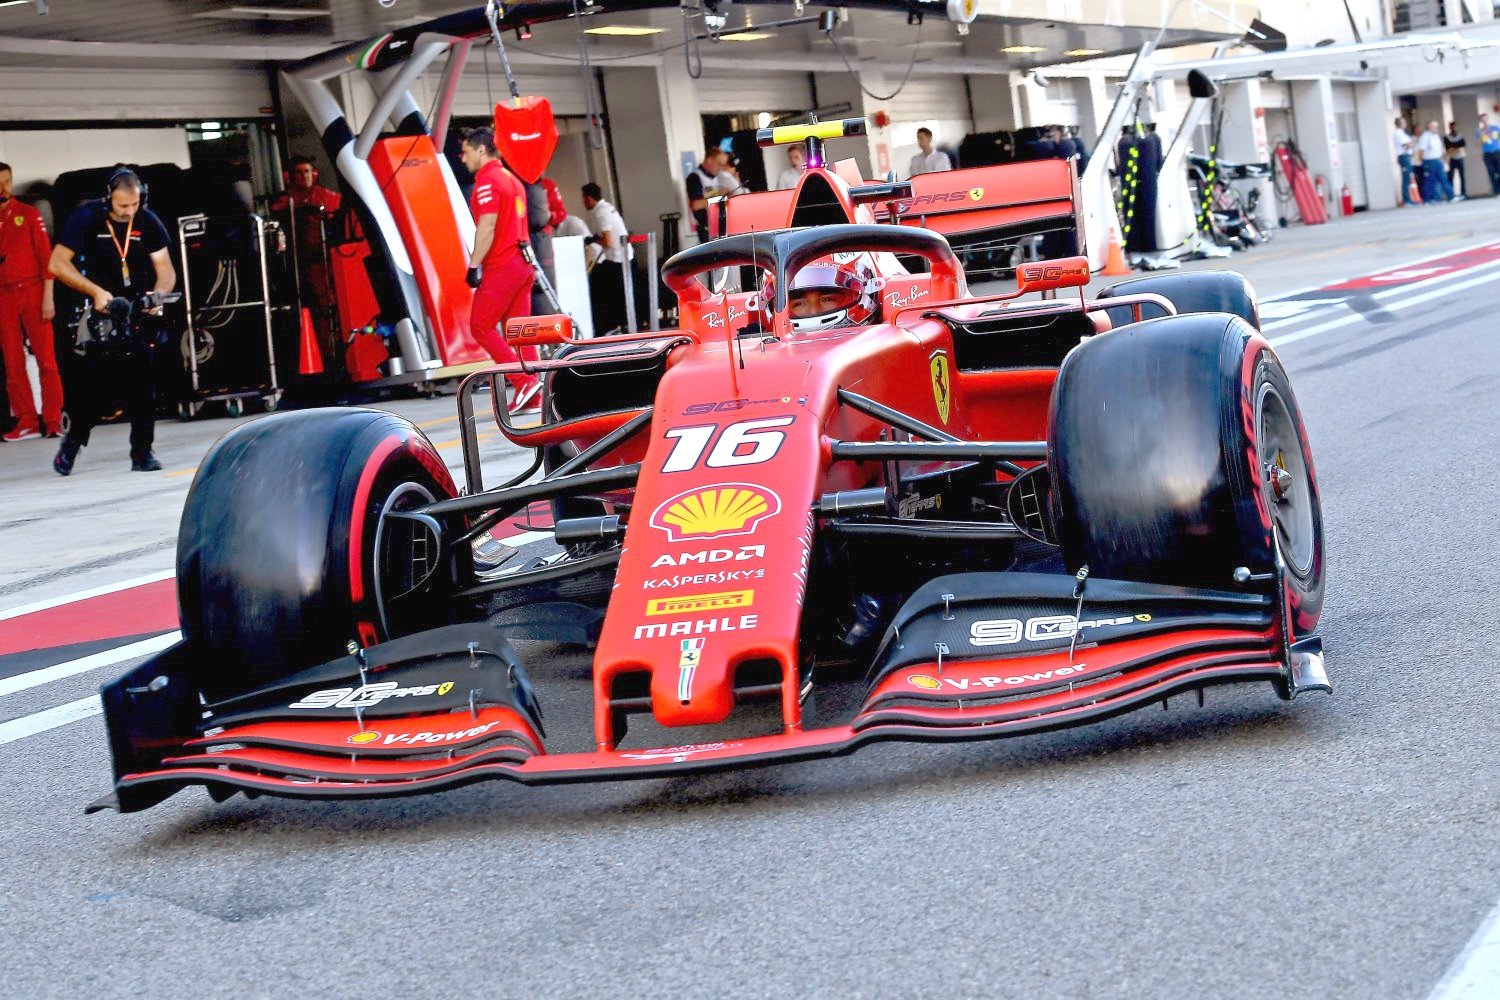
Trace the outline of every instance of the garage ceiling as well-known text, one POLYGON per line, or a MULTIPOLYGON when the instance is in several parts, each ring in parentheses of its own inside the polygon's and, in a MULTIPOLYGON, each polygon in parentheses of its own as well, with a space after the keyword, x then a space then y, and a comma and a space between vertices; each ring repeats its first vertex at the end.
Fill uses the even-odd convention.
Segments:
MULTIPOLYGON (((299 58, 310 53, 478 5, 476 0, 390 0, 388 8, 379 0, 48 0, 49 14, 40 17, 31 2, 0 7, 0 39, 9 65, 22 65, 21 59, 51 66, 74 57, 96 66, 147 55, 146 45, 200 46, 208 59, 233 59, 239 46, 246 62, 299 58), (53 43, 35 52, 24 51, 25 40, 53 43), (92 43, 72 53, 58 42, 92 43)), ((903 72, 920 36, 919 66, 926 72, 958 71, 961 62, 969 72, 1023 68, 1069 61, 1068 51, 1132 52, 1154 33, 1151 29, 1014 18, 981 18, 967 37, 960 38, 950 24, 932 17, 919 29, 908 25, 904 14, 856 9, 840 33, 857 56, 876 59, 903 72)), ((813 26, 776 30, 770 38, 702 45, 705 60, 728 64, 812 57, 805 69, 840 67, 839 54, 813 26)), ((660 30, 654 34, 627 39, 589 36, 590 53, 602 59, 647 55, 682 40, 681 14, 674 8, 623 14, 604 14, 587 18, 590 26, 623 24, 660 30)), ((520 58, 576 60, 575 26, 568 21, 538 26, 532 39, 507 46, 520 58)), ((794 16, 792 7, 729 7, 729 28, 794 16)), ((1223 37, 1202 29, 1169 32, 1166 45, 1183 44, 1223 37)), ((179 49, 171 56, 175 61, 188 54, 179 49)))
POLYGON ((400 0, 388 9, 375 0, 47 0, 48 14, 39 16, 31 2, 0 8, 0 36, 97 42, 191 44, 229 44, 237 41, 257 45, 281 43, 318 43, 356 40, 404 24, 474 6, 462 0, 400 0))

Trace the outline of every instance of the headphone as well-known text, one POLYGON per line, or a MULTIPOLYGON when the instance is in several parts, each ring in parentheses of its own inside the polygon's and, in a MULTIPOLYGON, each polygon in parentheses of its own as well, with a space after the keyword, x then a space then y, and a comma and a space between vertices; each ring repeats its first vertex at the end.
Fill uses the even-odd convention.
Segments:
POLYGON ((147 185, 135 171, 128 167, 118 166, 110 175, 106 183, 106 190, 104 194, 104 200, 108 203, 116 190, 127 180, 133 181, 139 187, 141 199, 140 207, 144 208, 147 202, 148 192, 147 185))
POLYGON ((309 157, 294 157, 290 165, 291 169, 283 170, 283 184, 287 187, 291 186, 293 173, 297 167, 306 164, 312 169, 312 184, 317 185, 320 175, 316 163, 309 157))

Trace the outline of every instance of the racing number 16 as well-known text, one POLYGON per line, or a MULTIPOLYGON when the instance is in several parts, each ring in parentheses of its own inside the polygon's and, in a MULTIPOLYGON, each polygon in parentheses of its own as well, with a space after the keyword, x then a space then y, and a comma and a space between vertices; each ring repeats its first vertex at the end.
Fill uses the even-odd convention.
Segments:
POLYGON ((785 431, 773 429, 793 424, 795 415, 741 421, 724 427, 710 450, 709 445, 718 429, 717 424, 673 428, 665 432, 665 437, 673 439, 672 449, 661 471, 665 473, 685 472, 697 467, 707 451, 707 457, 703 464, 710 468, 725 468, 760 464, 768 461, 776 455, 785 440, 785 431))

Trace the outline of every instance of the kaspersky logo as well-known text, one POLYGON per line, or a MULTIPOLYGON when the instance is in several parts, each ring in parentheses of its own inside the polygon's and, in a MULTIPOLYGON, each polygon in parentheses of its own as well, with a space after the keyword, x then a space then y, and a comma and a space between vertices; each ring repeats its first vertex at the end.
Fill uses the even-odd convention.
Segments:
POLYGON ((662 503, 652 515, 650 524, 666 532, 670 541, 704 540, 753 532, 760 522, 780 512, 781 504, 779 497, 769 489, 745 483, 730 483, 686 491, 662 503))

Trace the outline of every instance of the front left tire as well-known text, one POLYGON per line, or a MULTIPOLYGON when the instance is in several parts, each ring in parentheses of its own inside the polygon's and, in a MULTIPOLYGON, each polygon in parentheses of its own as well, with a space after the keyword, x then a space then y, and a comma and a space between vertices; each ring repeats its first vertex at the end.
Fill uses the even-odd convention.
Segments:
POLYGON ((371 409, 339 408, 273 414, 237 427, 217 443, 201 465, 186 502, 178 540, 177 577, 183 636, 201 650, 203 690, 223 695, 257 687, 305 667, 346 655, 351 644, 362 647, 449 621, 445 587, 459 570, 436 539, 421 536, 420 524, 387 515, 457 495, 453 480, 437 451, 417 427, 397 415, 371 409), (394 594, 431 569, 434 585, 393 603, 394 594), (419 551, 422 559, 442 559, 446 564, 411 566, 419 551))

